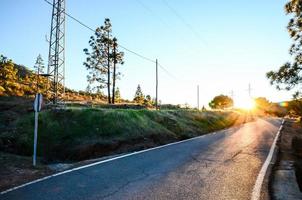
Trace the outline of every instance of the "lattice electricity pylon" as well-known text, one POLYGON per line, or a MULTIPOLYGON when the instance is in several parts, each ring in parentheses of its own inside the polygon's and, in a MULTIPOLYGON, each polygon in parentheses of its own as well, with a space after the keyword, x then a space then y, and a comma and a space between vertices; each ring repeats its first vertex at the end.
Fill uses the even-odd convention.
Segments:
POLYGON ((65 91, 65 0, 53 0, 53 7, 52 12, 51 27, 49 45, 48 73, 50 76, 49 80, 51 81, 51 88, 50 90, 51 96, 50 100, 52 104, 56 106, 64 102, 63 99, 65 91))

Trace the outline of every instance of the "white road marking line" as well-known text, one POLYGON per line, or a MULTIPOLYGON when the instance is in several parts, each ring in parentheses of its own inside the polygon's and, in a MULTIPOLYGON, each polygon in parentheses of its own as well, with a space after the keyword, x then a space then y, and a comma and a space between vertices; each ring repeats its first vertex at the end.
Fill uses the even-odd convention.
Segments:
POLYGON ((278 139, 281 131, 284 124, 284 118, 275 137, 271 147, 268 155, 258 175, 252 192, 251 199, 252 200, 259 200, 260 198, 262 185, 269 165, 271 162, 276 145, 278 139))
POLYGON ((75 171, 93 166, 108 162, 123 158, 138 154, 154 150, 159 149, 173 145, 174 145, 187 142, 193 140, 201 138, 207 136, 211 135, 215 135, 217 133, 222 133, 229 129, 231 129, 234 127, 230 127, 230 128, 219 130, 221 131, 214 132, 207 134, 199 136, 184 140, 172 143, 143 150, 123 155, 108 159, 93 163, 79 167, 64 171, 48 176, 20 185, 6 190, 1 192, 0 194, 2 195, 4 194, 29 185, 48 179, 74 171, 75 171))

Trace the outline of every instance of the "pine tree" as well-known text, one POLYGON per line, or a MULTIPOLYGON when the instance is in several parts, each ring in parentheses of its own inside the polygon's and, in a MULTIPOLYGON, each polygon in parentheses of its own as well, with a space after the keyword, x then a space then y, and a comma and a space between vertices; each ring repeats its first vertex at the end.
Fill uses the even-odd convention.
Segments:
POLYGON ((120 103, 121 101, 121 96, 119 88, 117 87, 115 91, 114 97, 115 95, 115 101, 116 103, 120 103))
POLYGON ((44 69, 45 67, 44 62, 41 55, 39 54, 37 58, 35 63, 34 68, 35 69, 37 74, 42 74, 44 73, 44 69))
POLYGON ((119 77, 121 73, 119 72, 117 72, 117 64, 124 64, 123 57, 124 57, 124 53, 119 51, 118 47, 117 40, 116 38, 113 38, 113 72, 112 83, 113 81, 112 90, 112 103, 114 104, 116 99, 115 95, 115 91, 116 81, 119 77))
POLYGON ((41 84, 40 83, 40 74, 43 74, 44 72, 45 64, 44 66, 43 60, 41 55, 39 54, 37 58, 35 63, 34 68, 36 71, 37 76, 36 77, 36 92, 39 93, 40 91, 41 84))
POLYGON ((138 84, 137 89, 135 93, 134 99, 133 100, 135 103, 142 104, 144 103, 144 98, 145 100, 144 95, 141 89, 140 84, 139 86, 138 84))
POLYGON ((89 74, 87 77, 89 84, 97 83, 99 84, 95 87, 99 89, 107 88, 107 93, 108 103, 114 102, 115 86, 115 82, 118 77, 120 73, 116 71, 116 64, 123 64, 123 52, 119 52, 118 49, 117 41, 115 38, 115 46, 112 37, 112 27, 110 19, 106 18, 104 22, 104 26, 98 27, 95 32, 94 36, 90 36, 89 44, 91 48, 91 52, 87 48, 83 50, 87 56, 86 61, 82 64, 89 70, 89 74), (113 100, 111 97, 111 78, 113 81, 113 88, 112 92, 113 100), (113 68, 113 77, 111 77, 112 71, 111 73, 111 68, 113 68), (115 48, 115 53, 114 49, 115 48))
POLYGON ((104 33, 102 39, 103 41, 106 45, 106 49, 105 53, 107 60, 107 81, 108 99, 108 103, 110 104, 112 100, 111 99, 110 87, 111 85, 111 74, 110 70, 111 66, 110 64, 111 62, 110 60, 112 57, 110 50, 111 52, 111 47, 113 43, 111 39, 112 35, 112 26, 110 20, 107 18, 106 17, 104 24, 104 26, 100 28, 104 31, 104 33))
POLYGON ((90 37, 89 44, 91 47, 91 53, 87 48, 83 50, 84 52, 87 56, 86 61, 83 63, 87 70, 89 70, 89 75, 87 75, 87 79, 89 84, 93 84, 93 83, 97 82, 97 86, 96 87, 97 89, 101 89, 106 87, 106 80, 105 76, 107 73, 106 66, 105 45, 102 38, 103 32, 101 28, 101 27, 96 29, 95 34, 95 35, 90 37))

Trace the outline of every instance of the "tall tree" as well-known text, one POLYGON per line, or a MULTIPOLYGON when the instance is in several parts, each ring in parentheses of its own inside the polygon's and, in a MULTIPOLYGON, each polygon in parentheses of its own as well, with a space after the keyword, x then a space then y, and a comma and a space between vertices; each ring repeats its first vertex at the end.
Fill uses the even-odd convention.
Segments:
POLYGON ((113 81, 112 90, 112 102, 114 105, 115 101, 115 97, 116 99, 115 92, 116 82, 117 78, 122 74, 119 72, 117 72, 117 64, 124 64, 123 57, 124 57, 124 53, 119 51, 118 46, 117 39, 115 38, 113 38, 113 78, 112 83, 113 81))
POLYGON ((133 100, 135 103, 142 104, 144 103, 144 98, 145 100, 144 95, 143 93, 140 84, 139 86, 138 84, 137 89, 135 93, 134 99, 133 100))
POLYGON ((115 47, 114 43, 112 36, 112 27, 110 19, 106 18, 104 22, 104 26, 97 28, 94 35, 90 37, 89 44, 91 48, 91 52, 87 48, 82 51, 87 55, 86 62, 84 62, 84 66, 89 70, 89 74, 87 77, 87 79, 90 84, 98 82, 97 89, 107 88, 107 95, 108 103, 114 103, 115 83, 116 80, 120 74, 116 70, 116 64, 123 64, 123 52, 119 52, 118 47, 117 40, 115 39, 115 47), (113 98, 111 98, 111 79, 113 79, 114 86, 113 87, 112 93, 113 98), (111 73, 111 68, 113 68, 113 77, 111 77, 112 71, 111 73), (114 53, 114 46, 116 51, 114 53))
POLYGON ((106 18, 104 24, 105 25, 100 28, 104 31, 103 38, 104 43, 106 43, 106 48, 107 66, 107 83, 108 97, 108 101, 109 105, 111 102, 110 85, 111 83, 110 78, 111 80, 110 67, 110 58, 112 57, 110 51, 111 51, 111 47, 113 43, 112 42, 111 37, 112 39, 112 26, 110 20, 111 19, 106 18))
POLYGON ((103 39, 103 32, 101 28, 102 27, 100 27, 96 29, 94 36, 90 36, 89 44, 91 48, 91 53, 86 47, 83 51, 87 56, 86 61, 83 63, 87 70, 89 70, 89 75, 87 75, 87 79, 89 84, 92 84, 97 82, 96 88, 98 89, 102 89, 106 87, 106 80, 105 76, 107 73, 106 66, 106 60, 105 51, 106 53, 105 45, 103 39))
MULTIPOLYGON (((289 53, 293 58, 293 62, 287 62, 276 71, 271 71, 267 73, 267 78, 270 79, 270 83, 273 85, 275 84, 277 89, 279 90, 283 89, 290 90, 302 84, 302 77, 301 73, 302 67, 302 0, 291 0, 285 4, 285 8, 286 14, 290 14, 292 17, 289 22, 287 27, 290 37, 293 39, 293 43, 290 48, 289 53)), ((299 97, 300 93, 299 88, 294 97, 299 97)))
POLYGON ((224 109, 229 108, 233 106, 233 99, 227 96, 223 95, 219 95, 219 96, 214 97, 212 101, 209 104, 210 107, 214 109, 224 109))

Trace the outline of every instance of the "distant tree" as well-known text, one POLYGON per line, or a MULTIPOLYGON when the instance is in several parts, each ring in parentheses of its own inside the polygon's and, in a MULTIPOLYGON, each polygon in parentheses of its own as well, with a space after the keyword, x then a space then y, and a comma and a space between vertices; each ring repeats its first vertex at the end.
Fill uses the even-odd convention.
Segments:
MULTIPOLYGON (((270 79, 270 84, 275 85, 278 90, 284 89, 286 90, 290 90, 294 88, 302 83, 302 77, 301 73, 302 67, 302 0, 291 0, 285 4, 285 8, 286 14, 291 14, 292 17, 289 22, 287 28, 290 36, 293 40, 293 43, 290 48, 289 52, 292 57, 293 55, 293 62, 287 62, 276 71, 271 71, 266 74, 268 79, 270 79)), ((301 91, 297 91, 294 96, 296 98, 300 96, 301 91)))
POLYGON ((0 62, 1 64, 9 62, 8 61, 7 57, 5 57, 5 56, 1 54, 0 57, 0 62))
POLYGON ((44 62, 41 55, 39 54, 36 60, 34 67, 35 71, 37 75, 36 76, 36 83, 37 81, 36 88, 37 86, 36 90, 37 94, 39 91, 40 86, 41 88, 40 84, 41 86, 40 81, 40 74, 44 73, 44 69, 45 67, 44 62))
POLYGON ((137 89, 135 93, 134 99, 133 100, 135 103, 142 104, 144 103, 144 98, 145 100, 144 95, 143 93, 140 84, 139 86, 138 84, 137 89))
POLYGON ((255 98, 254 100, 256 108, 260 109, 265 111, 270 109, 271 103, 264 97, 257 97, 259 98, 255 98))
POLYGON ((202 106, 202 112, 203 112, 207 111, 205 107, 206 106, 202 106))
POLYGON ((122 99, 121 100, 121 96, 119 88, 117 87, 115 91, 114 97, 115 99, 115 103, 120 103, 122 99))
POLYGON ((146 95, 145 99, 144 100, 144 105, 150 107, 154 105, 154 101, 153 103, 152 99, 150 95, 146 95))
POLYGON ((287 108, 286 108, 282 106, 278 104, 280 103, 272 103, 269 110, 267 112, 268 114, 280 117, 284 117, 288 112, 287 108))
POLYGON ((209 104, 209 106, 213 109, 224 109, 229 108, 233 106, 233 102, 232 98, 229 97, 224 95, 220 95, 215 97, 214 98, 209 104))
POLYGON ((34 68, 37 74, 41 74, 44 73, 44 69, 45 67, 44 62, 41 55, 39 54, 37 58, 35 63, 34 68))

